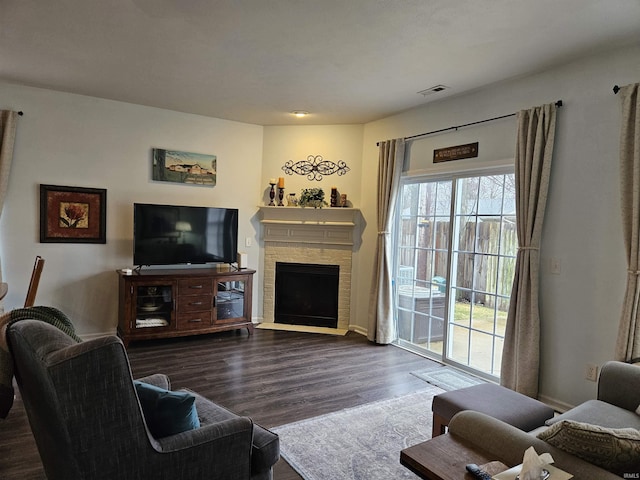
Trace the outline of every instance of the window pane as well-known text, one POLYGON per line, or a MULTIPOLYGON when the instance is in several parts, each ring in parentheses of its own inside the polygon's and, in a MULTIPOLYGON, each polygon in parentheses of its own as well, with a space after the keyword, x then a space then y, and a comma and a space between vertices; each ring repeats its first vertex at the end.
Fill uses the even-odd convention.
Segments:
POLYGON ((478 303, 473 304, 471 328, 492 334, 494 331, 495 316, 494 299, 490 299, 484 306, 478 303))
POLYGON ((498 176, 484 176, 480 178, 478 209, 478 213, 483 215, 490 214, 494 214, 499 215, 502 211, 504 182, 504 178, 503 174, 498 176))
POLYGON ((497 336, 504 337, 506 329, 506 323, 509 305, 509 298, 502 297, 498 297, 498 307, 496 311, 496 326, 495 333, 497 336))
POLYGON ((447 220, 450 216, 451 204, 452 183, 448 181, 446 182, 437 182, 437 199, 435 207, 435 215, 447 216, 447 220))
POLYGON ((494 344, 492 335, 476 331, 471 331, 470 334, 471 338, 471 342, 469 358, 470 358, 469 366, 486 373, 492 373, 493 353, 493 348, 494 344))
POLYGON ((500 252, 502 255, 515 256, 517 252, 517 235, 516 216, 506 216, 502 218, 502 223, 500 237, 500 252))
MULTIPOLYGON (((474 258, 474 254, 464 253, 460 253, 455 256, 456 264, 456 281, 455 283, 457 287, 469 290, 473 288, 474 258)), ((466 300, 471 301, 470 296, 466 300)))
POLYGON ((499 217, 490 217, 484 216, 478 218, 476 234, 476 251, 480 253, 490 253, 499 254, 501 221, 499 217))
POLYGON ((456 250, 466 252, 472 252, 475 250, 476 228, 476 217, 470 216, 460 216, 456 217, 458 232, 458 245, 456 250))
POLYGON ((462 364, 467 364, 469 359, 469 344, 470 330, 456 325, 450 327, 450 336, 449 345, 450 343, 449 354, 450 358, 462 364))
POLYGON ((401 197, 401 215, 417 215, 418 201, 418 195, 420 187, 420 184, 408 184, 403 186, 401 197))
POLYGON ((415 217, 409 216, 403 216, 400 220, 398 241, 400 246, 415 246, 415 240, 417 220, 415 217))
POLYGON ((469 299, 471 296, 471 292, 467 290, 457 289, 452 289, 452 294, 455 295, 455 300, 452 319, 451 321, 457 325, 468 327, 471 325, 471 303, 469 299))
POLYGON ((502 355, 504 340, 503 338, 495 337, 494 344, 493 370, 489 373, 494 376, 500 377, 501 371, 501 365, 502 355))
POLYGON ((459 206, 459 213, 464 214, 476 214, 478 211, 478 197, 479 177, 470 177, 458 181, 459 192, 458 196, 459 206))
POLYGON ((420 185, 420 198, 419 203, 418 214, 424 216, 430 216, 434 215, 435 211, 436 183, 424 183, 420 185))
POLYGON ((498 279, 497 294, 508 297, 511 293, 513 282, 516 259, 512 257, 500 257, 498 270, 499 274, 498 279))
POLYGON ((509 174, 504 176, 504 183, 505 189, 503 203, 503 215, 516 215, 516 197, 515 182, 515 178, 514 174, 509 174))
POLYGON ((418 222, 417 239, 417 246, 424 248, 433 248, 434 222, 431 218, 420 217, 418 222))
POLYGON ((433 228, 434 232, 434 245, 436 249, 448 251, 449 247, 449 239, 450 221, 449 216, 445 217, 439 216, 441 217, 435 217, 434 222, 435 224, 433 228))

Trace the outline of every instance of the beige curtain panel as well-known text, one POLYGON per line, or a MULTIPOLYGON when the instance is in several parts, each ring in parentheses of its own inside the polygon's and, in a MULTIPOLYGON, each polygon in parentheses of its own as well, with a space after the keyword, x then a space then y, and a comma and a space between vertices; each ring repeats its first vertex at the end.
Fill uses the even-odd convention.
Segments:
POLYGON ((507 320, 501 368, 501 383, 506 387, 534 398, 538 396, 540 326, 539 309, 539 251, 544 215, 546 206, 554 144, 556 117, 556 104, 549 104, 518 112, 517 117, 518 125, 515 166, 518 250, 509 310, 507 320))
POLYGON ((391 241, 391 233, 394 212, 404 160, 405 142, 403 138, 381 142, 379 146, 378 193, 377 221, 378 235, 376 250, 372 290, 372 298, 368 329, 368 339, 381 344, 388 344, 395 340, 396 332, 393 308, 391 241))
POLYGON ((626 287, 616 346, 616 359, 621 361, 634 362, 640 362, 640 325, 639 314, 640 284, 639 280, 640 270, 640 123, 640 84, 632 84, 621 88, 619 92, 622 102, 622 117, 619 154, 620 158, 621 204, 623 231, 628 270, 626 287))
MULTIPOLYGON (((8 187, 9 177, 13 155, 14 144, 18 114, 17 112, 6 110, 0 110, 0 200, 0 215, 1 215, 8 187)), ((0 260, 0 280, 2 280, 2 269, 0 260)))

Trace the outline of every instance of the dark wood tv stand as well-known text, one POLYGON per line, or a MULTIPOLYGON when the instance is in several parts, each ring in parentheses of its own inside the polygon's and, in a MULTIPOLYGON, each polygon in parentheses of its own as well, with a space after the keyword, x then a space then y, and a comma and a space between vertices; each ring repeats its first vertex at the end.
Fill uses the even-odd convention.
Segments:
POLYGON ((216 268, 148 269, 136 270, 129 274, 119 271, 119 316, 117 333, 126 347, 132 341, 195 335, 242 328, 247 328, 250 335, 253 331, 253 325, 251 320, 252 306, 252 283, 254 270, 220 271, 216 268))

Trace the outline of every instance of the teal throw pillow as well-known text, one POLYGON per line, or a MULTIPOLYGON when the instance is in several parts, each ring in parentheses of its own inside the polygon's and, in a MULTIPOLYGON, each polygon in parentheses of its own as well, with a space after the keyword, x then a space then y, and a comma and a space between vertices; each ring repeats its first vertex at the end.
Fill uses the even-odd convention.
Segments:
POLYGON ((148 428, 154 437, 160 438, 198 428, 200 424, 195 405, 195 396, 188 392, 182 392, 170 391, 153 385, 138 381, 134 381, 135 386, 148 428))

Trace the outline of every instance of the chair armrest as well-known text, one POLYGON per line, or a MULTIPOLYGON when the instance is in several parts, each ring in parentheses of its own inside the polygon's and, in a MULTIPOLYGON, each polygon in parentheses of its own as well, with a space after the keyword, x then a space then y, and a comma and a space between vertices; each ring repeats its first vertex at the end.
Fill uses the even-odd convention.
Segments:
POLYGON ((606 402, 631 411, 635 411, 640 404, 640 367, 622 362, 615 361, 611 361, 604 364, 601 371, 598 383, 598 400, 606 402))
POLYGON ((161 452, 165 453, 198 447, 215 442, 231 443, 237 440, 248 448, 247 452, 250 452, 253 433, 253 423, 249 417, 237 417, 216 423, 205 425, 199 428, 163 438, 157 439, 157 443, 161 452))
POLYGON ((150 442, 146 448, 138 451, 138 456, 132 458, 127 468, 128 478, 184 478, 192 480, 209 480, 216 478, 234 480, 243 480, 251 478, 251 456, 253 424, 249 418, 239 417, 206 425, 197 429, 158 439, 148 436, 150 442))
POLYGON ((506 423, 482 413, 468 410, 457 413, 451 420, 448 427, 449 433, 465 439, 483 450, 495 455, 497 459, 508 465, 516 465, 522 463, 524 451, 532 445, 538 453, 549 451, 547 444, 536 437, 506 423))
POLYGON ((169 377, 163 374, 152 374, 152 375, 135 379, 135 380, 156 386, 156 387, 163 388, 167 390, 171 389, 170 381, 169 377))

